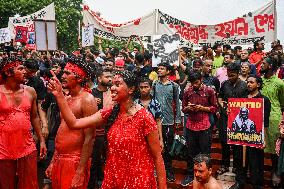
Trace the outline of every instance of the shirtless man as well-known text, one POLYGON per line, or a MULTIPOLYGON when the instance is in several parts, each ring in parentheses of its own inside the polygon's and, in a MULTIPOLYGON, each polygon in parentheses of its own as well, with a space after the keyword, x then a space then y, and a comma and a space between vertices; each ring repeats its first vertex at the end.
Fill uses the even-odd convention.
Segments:
POLYGON ((15 189, 13 188, 24 189, 38 188, 37 171, 37 154, 36 145, 32 135, 31 127, 33 127, 37 135, 40 142, 40 157, 43 158, 46 154, 46 149, 44 137, 42 135, 40 125, 40 120, 37 111, 37 101, 36 103, 37 96, 34 89, 23 84, 25 80, 26 71, 22 61, 5 59, 0 63, 0 69, 4 84, 0 86, 0 188, 15 189))
POLYGON ((222 189, 222 187, 212 175, 212 167, 211 160, 209 156, 204 154, 198 154, 194 159, 194 175, 195 177, 193 183, 193 189, 222 189))
MULTIPOLYGON (((45 174, 52 179, 52 188, 55 189, 75 188, 86 189, 88 182, 90 166, 89 158, 93 147, 93 129, 83 129, 75 130, 69 129, 64 120, 62 118, 55 140, 55 151, 51 162, 45 174)), ((77 118, 82 118, 94 114, 98 108, 95 99, 92 94, 86 92, 82 86, 83 79, 88 77, 90 74, 90 70, 87 64, 77 59, 72 59, 65 66, 62 77, 62 86, 68 89, 70 96, 66 96, 69 106, 76 117, 77 118)))

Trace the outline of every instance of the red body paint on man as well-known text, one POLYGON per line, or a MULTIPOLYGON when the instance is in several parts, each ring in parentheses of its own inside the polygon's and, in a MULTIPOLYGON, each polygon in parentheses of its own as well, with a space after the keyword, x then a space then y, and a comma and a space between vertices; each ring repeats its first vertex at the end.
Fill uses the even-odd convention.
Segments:
POLYGON ((40 141, 40 155, 42 159, 46 153, 46 148, 44 139, 41 133, 40 124, 40 120, 37 113, 37 105, 36 101, 37 97, 35 90, 33 88, 23 85, 26 73, 25 68, 20 61, 5 59, 0 64, 0 68, 3 81, 3 85, 0 85, 0 188, 14 188, 23 189, 38 188, 37 173, 37 154, 35 142, 32 136, 31 125, 34 129, 40 141))
MULTIPOLYGON (((77 130, 69 129, 63 118, 59 127, 55 141, 55 152, 51 163, 46 171, 46 175, 52 179, 52 189, 82 188, 83 189, 87 188, 89 173, 89 158, 92 151, 93 143, 93 129, 81 129, 77 130)), ((68 62, 64 70, 62 77, 62 85, 69 90, 70 96, 66 97, 69 106, 76 117, 77 118, 82 118, 93 114, 97 111, 97 107, 95 99, 90 93, 86 92, 82 86, 83 78, 86 78, 87 74, 83 68, 84 64, 78 61, 68 62)))

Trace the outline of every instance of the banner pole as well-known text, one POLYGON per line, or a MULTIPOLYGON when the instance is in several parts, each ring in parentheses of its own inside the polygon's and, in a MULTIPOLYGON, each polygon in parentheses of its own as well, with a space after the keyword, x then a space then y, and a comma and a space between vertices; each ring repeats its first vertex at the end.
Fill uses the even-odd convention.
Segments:
POLYGON ((158 35, 158 19, 159 9, 155 9, 155 35, 158 35))
POLYGON ((273 0, 274 12, 274 21, 275 25, 274 23, 275 28, 274 37, 274 41, 278 40, 277 39, 277 11, 276 7, 277 3, 276 5, 276 0, 273 0))
POLYGON ((78 44, 80 48, 82 47, 81 40, 81 28, 80 30, 81 26, 81 23, 79 19, 78 24, 78 44))
POLYGON ((246 146, 244 146, 242 147, 243 153, 243 159, 242 157, 243 161, 243 167, 247 166, 246 165, 246 146))

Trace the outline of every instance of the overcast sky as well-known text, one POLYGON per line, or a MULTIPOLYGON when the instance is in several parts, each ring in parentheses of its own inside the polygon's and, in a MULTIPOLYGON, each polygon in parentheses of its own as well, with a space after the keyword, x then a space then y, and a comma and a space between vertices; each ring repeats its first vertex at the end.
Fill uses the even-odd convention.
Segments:
MULTIPOLYGON (((193 24, 216 24, 241 16, 249 11, 253 11, 269 2, 271 0, 142 0, 138 1, 128 0, 84 0, 85 3, 89 5, 92 10, 99 11, 103 18, 113 23, 122 23, 140 17, 149 13, 155 9, 159 9, 168 14, 181 20, 183 20, 193 24)), ((284 0, 277 0, 277 7, 278 37, 284 44, 284 0)))

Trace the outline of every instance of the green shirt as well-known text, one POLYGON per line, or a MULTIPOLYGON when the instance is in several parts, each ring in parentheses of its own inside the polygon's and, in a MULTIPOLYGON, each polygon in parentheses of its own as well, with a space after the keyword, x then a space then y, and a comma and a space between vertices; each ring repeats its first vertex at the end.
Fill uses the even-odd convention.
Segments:
POLYGON ((271 103, 271 110, 269 120, 269 126, 268 131, 266 137, 266 145, 265 152, 275 154, 275 145, 276 141, 279 136, 279 129, 278 127, 281 121, 282 117, 282 111, 280 111, 284 109, 284 82, 276 76, 275 75, 268 79, 267 79, 263 77, 263 84, 262 93, 263 95, 268 97, 271 103))
POLYGON ((219 57, 214 56, 213 66, 212 73, 214 76, 216 73, 216 69, 221 67, 222 66, 224 61, 224 58, 221 54, 219 57))

